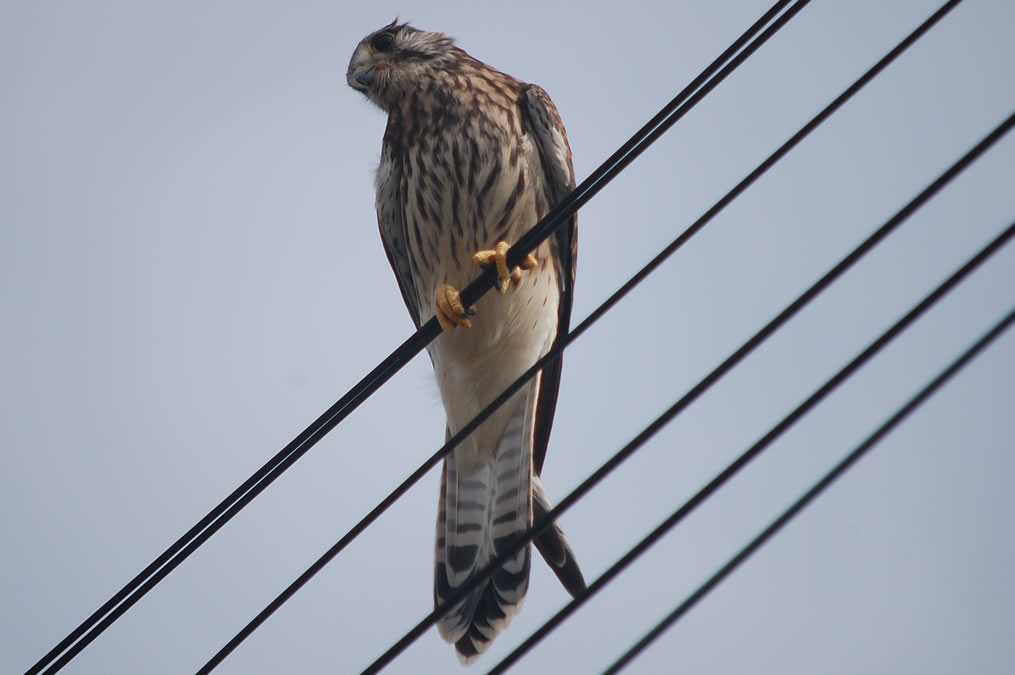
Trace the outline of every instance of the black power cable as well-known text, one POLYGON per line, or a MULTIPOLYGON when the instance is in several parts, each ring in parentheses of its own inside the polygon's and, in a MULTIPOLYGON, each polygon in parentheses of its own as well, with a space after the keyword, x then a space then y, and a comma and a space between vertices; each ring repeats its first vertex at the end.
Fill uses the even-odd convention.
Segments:
POLYGON ((763 436, 630 550, 604 573, 521 644, 490 671, 491 675, 503 672, 533 647, 558 625, 600 590, 751 461, 765 450, 768 446, 867 362, 1012 238, 1015 233, 1014 222, 971 259, 937 287, 921 301, 763 436))
MULTIPOLYGON (((206 515, 29 669, 28 675, 57 672, 253 499, 416 355, 441 332, 434 318, 421 327, 331 407, 206 515)), ((738 52, 758 30, 773 19, 792 0, 779 0, 755 25, 739 38, 579 186, 514 244, 508 256, 508 265, 514 266, 566 221, 743 61, 738 52), (730 67, 719 69, 735 55, 738 60, 730 67)), ((461 292, 462 302, 469 307, 496 283, 495 272, 488 268, 461 292)), ((794 13, 810 0, 798 0, 794 13)))
MULTIPOLYGON (((790 318, 895 228, 917 208, 945 185, 1010 129, 1015 120, 1014 114, 1008 118, 997 128, 972 149, 845 258, 694 387, 679 401, 630 443, 617 453, 541 519, 535 522, 528 532, 450 596, 441 606, 437 607, 364 671, 370 673, 378 671, 467 595, 471 591, 486 580, 525 545, 540 534, 586 492, 632 454, 635 450, 678 413, 685 408, 790 318)), ((946 7, 954 7, 957 2, 951 2, 946 7)))
POLYGON ((608 675, 618 672, 646 647, 695 605, 823 491, 828 487, 869 450, 889 433, 942 386, 1015 322, 1015 308, 1010 312, 900 408, 821 479, 733 557, 729 561, 606 670, 603 674, 608 675))
MULTIPOLYGON (((272 614, 372 523, 413 485, 470 434, 549 362, 555 358, 622 298, 753 182, 780 157, 814 128, 815 123, 789 141, 764 164, 742 181, 700 219, 666 248, 575 328, 558 340, 557 344, 439 449, 365 516, 333 546, 328 550, 257 615, 197 672, 202 673, 210 672, 272 614)), ((685 109, 674 114, 673 119, 652 133, 660 134, 695 104, 777 31, 810 0, 799 2, 778 18, 755 41, 750 43, 717 75, 694 93, 688 100, 685 109)), ((785 3, 779 3, 771 9, 712 64, 720 64, 743 45, 744 41, 766 25, 785 3)), ((693 83, 681 94, 692 90, 693 83)))

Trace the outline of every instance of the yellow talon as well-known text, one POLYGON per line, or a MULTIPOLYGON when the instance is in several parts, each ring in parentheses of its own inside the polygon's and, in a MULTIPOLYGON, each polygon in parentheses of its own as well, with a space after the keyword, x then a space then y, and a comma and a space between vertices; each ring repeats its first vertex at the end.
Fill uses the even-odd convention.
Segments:
POLYGON ((494 263, 496 267, 499 281, 497 289, 500 294, 506 293, 512 281, 516 284, 520 283, 522 269, 528 270, 536 267, 538 262, 534 255, 528 254, 523 260, 520 265, 509 271, 506 260, 510 247, 505 241, 499 241, 494 249, 478 251, 474 256, 474 262, 483 265, 494 263))
POLYGON ((444 332, 451 332, 457 325, 466 328, 472 328, 471 320, 467 318, 470 312, 465 309, 461 301, 459 291, 449 285, 442 285, 437 289, 435 301, 435 314, 444 332))

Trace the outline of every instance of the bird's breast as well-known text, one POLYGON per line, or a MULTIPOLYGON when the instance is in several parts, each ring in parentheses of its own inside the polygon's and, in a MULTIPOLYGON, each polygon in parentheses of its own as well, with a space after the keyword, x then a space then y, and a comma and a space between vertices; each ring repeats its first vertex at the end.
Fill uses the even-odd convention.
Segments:
MULTIPOLYGON (((529 137, 522 135, 508 142, 499 134, 483 133, 471 128, 468 133, 423 138, 408 149, 403 158, 403 200, 409 253, 418 261, 417 290, 421 303, 429 305, 438 287, 446 283, 461 289, 479 273, 472 258, 476 250, 492 248, 501 240, 512 244, 546 212, 545 187, 540 173, 533 171, 533 149, 529 137)), ((432 307, 420 307, 420 316, 432 316, 432 307)))

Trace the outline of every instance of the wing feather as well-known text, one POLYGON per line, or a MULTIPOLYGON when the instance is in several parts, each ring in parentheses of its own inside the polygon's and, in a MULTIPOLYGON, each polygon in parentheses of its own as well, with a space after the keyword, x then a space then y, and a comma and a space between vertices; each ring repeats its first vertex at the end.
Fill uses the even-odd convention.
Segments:
POLYGON ((420 305, 412 275, 407 240, 406 224, 403 208, 405 202, 404 187, 405 180, 394 157, 395 151, 388 142, 387 132, 381 155, 381 162, 376 173, 376 210, 379 228, 386 256, 394 272, 404 301, 416 328, 420 327, 420 305))
MULTIPOLYGON (((571 153, 562 121, 548 94, 539 86, 529 84, 524 88, 521 103, 523 120, 538 150, 545 178, 549 208, 553 207, 575 188, 575 177, 571 153)), ((575 215, 550 238, 551 247, 557 266, 560 295, 558 329, 554 344, 569 331, 577 257, 577 219, 575 215)), ((544 368, 542 373, 536 414, 533 455, 535 473, 539 476, 544 461, 555 409, 561 374, 562 358, 558 358, 544 368)))

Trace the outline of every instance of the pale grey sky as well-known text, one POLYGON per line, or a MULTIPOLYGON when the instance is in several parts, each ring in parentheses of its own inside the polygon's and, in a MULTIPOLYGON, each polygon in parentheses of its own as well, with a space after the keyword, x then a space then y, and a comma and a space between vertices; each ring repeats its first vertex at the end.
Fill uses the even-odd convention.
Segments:
MULTIPOLYGON (((343 81, 348 58, 359 39, 395 16, 451 34, 474 56, 548 90, 567 124, 578 176, 583 179, 768 7, 766 2, 553 3, 404 2, 350 8, 334 2, 4 2, 0 9, 0 308, 4 318, 1 422, 6 442, 0 485, 0 530, 6 543, 0 592, 0 672, 22 672, 176 539, 402 341, 412 329, 377 235, 371 188, 385 117, 343 81)), ((1003 673, 1015 671, 1015 545, 1012 538, 1015 335, 1006 335, 630 667, 636 673, 1003 673)), ((560 401, 544 475, 551 496, 562 497, 1015 108, 1015 66, 1009 45, 1015 7, 1004 0, 968 0, 696 237, 567 353, 560 401)), ((1007 137, 830 290, 565 516, 564 524, 589 580, 596 576, 1015 217, 1015 142, 1007 137)), ((443 418, 427 359, 420 356, 70 664, 67 673, 181 673, 195 670, 443 441, 443 418)), ((937 2, 816 1, 582 211, 575 323, 938 6, 937 2)), ((595 672, 611 662, 1015 302, 1015 249, 1005 249, 517 666, 516 673, 595 672)), ((364 667, 429 611, 437 477, 434 471, 226 660, 220 673, 349 673, 364 667)), ((538 560, 526 607, 473 671, 487 670, 567 601, 564 591, 538 560)), ((394 673, 460 672, 453 650, 430 630, 388 669, 394 673)))

